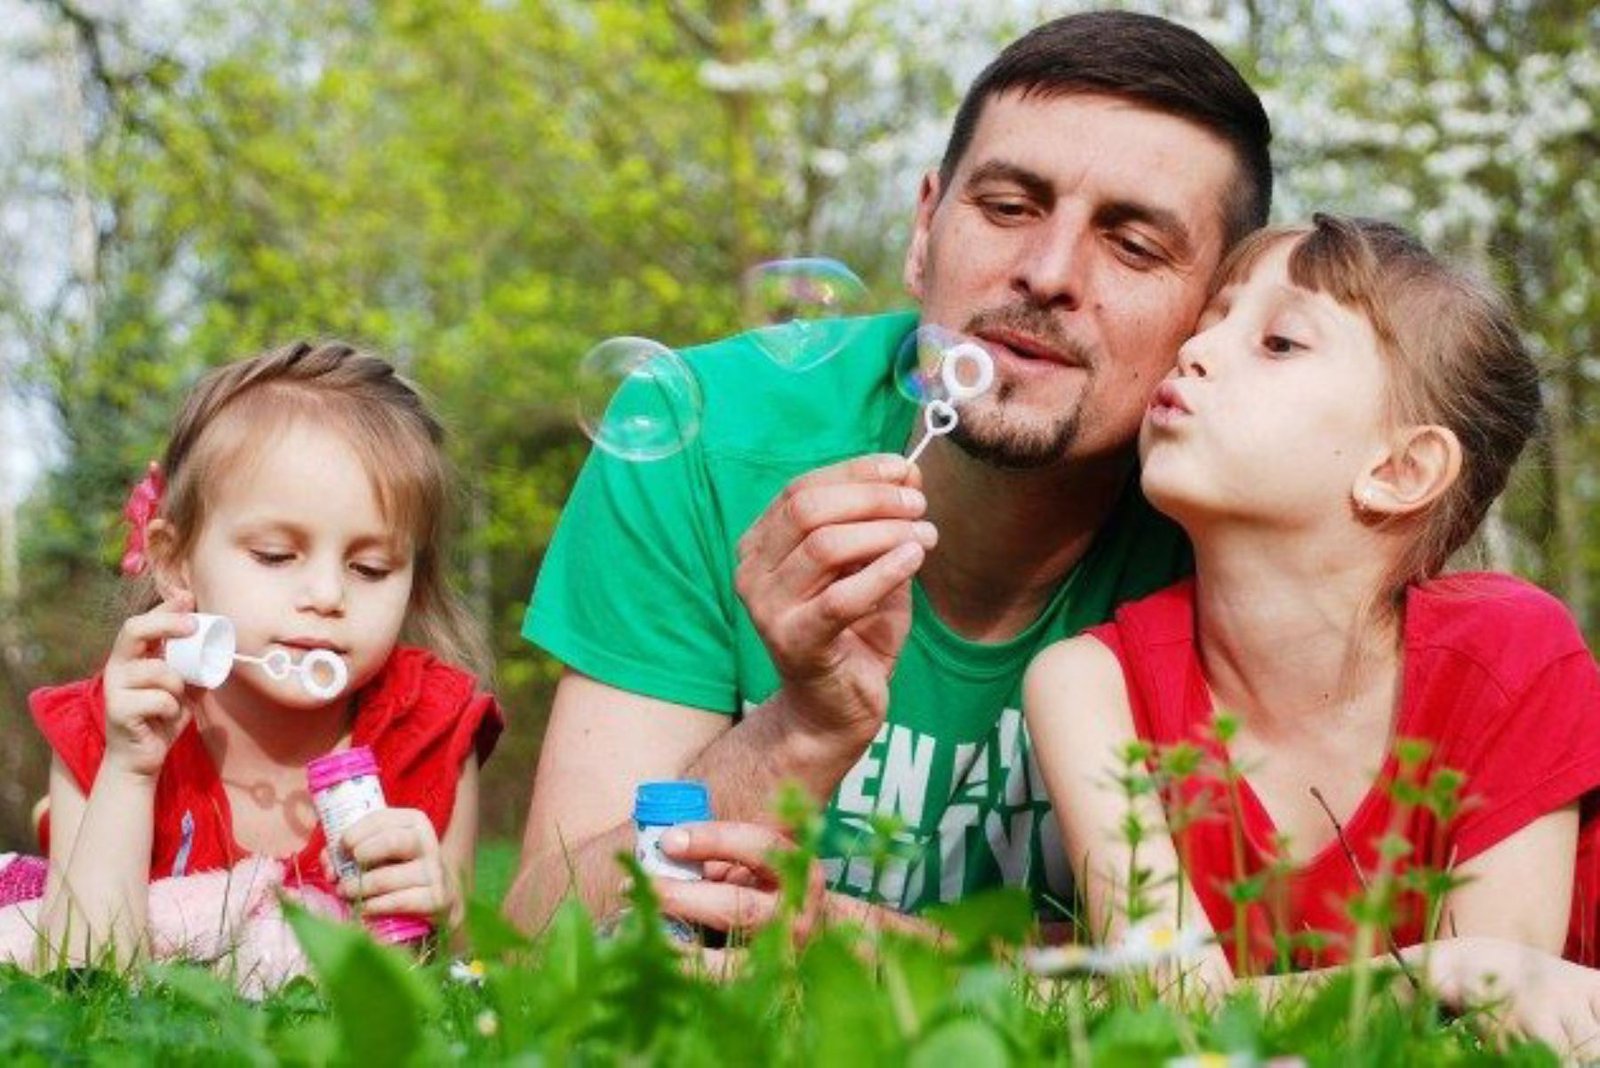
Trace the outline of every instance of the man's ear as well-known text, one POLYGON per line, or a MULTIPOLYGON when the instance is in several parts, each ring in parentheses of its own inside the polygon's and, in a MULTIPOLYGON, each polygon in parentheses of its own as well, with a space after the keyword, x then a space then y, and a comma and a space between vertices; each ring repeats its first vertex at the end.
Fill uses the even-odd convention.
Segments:
POLYGON ((146 552, 159 595, 166 601, 178 593, 190 592, 189 570, 186 561, 179 561, 177 550, 179 541, 177 529, 167 520, 157 518, 150 521, 146 531, 146 552))
POLYGON ((927 245, 933 216, 942 195, 939 174, 935 169, 924 173, 921 183, 912 237, 907 249, 903 270, 903 283, 908 293, 920 302, 924 297, 923 279, 927 256, 927 245))
POLYGON ((1432 424, 1410 426, 1397 431, 1389 443, 1371 462, 1352 488, 1357 512, 1380 518, 1400 517, 1415 514, 1429 507, 1453 485, 1460 475, 1462 451, 1458 438, 1450 428, 1432 424))

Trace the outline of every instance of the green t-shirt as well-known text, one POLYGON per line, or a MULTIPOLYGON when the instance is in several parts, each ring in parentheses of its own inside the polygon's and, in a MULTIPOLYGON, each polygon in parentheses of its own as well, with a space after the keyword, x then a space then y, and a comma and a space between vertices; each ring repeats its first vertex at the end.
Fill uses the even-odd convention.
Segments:
MULTIPOLYGON (((737 540, 790 480, 807 471, 865 453, 903 451, 919 410, 895 389, 892 367, 899 344, 917 323, 912 312, 835 323, 849 342, 826 363, 798 372, 779 367, 746 334, 682 353, 699 382, 705 404, 699 434, 686 449, 666 459, 629 463, 595 449, 581 472, 541 569, 522 633, 568 666, 619 689, 736 717, 773 695, 777 675, 733 585, 737 540)), ((1161 588, 1188 570, 1188 550, 1180 532, 1129 489, 1114 516, 1036 621, 1015 638, 994 645, 969 642, 946 628, 915 585, 911 631, 891 681, 888 720, 827 806, 830 854, 824 863, 833 888, 914 910, 1002 883, 1026 886, 1063 902, 1070 887, 1064 853, 1023 728, 1020 681, 1031 657, 1046 645, 1108 618, 1115 605, 1161 588), (860 837, 874 816, 889 816, 901 826, 890 862, 873 861, 860 837)))

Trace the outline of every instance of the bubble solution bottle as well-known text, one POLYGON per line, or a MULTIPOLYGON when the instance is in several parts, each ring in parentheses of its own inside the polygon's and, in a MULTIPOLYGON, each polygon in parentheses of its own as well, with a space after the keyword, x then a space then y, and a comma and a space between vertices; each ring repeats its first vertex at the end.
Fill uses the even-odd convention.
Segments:
MULTIPOLYGON (((661 850, 660 839, 667 830, 679 824, 709 821, 713 818, 707 785, 697 780, 642 782, 637 788, 633 815, 636 828, 635 857, 646 875, 684 881, 698 881, 703 878, 702 866, 697 862, 681 862, 668 857, 661 850)), ((668 917, 664 922, 670 935, 685 942, 702 941, 709 945, 717 943, 720 932, 702 930, 668 917)))
POLYGON ((702 866, 697 862, 688 863, 672 860, 661 852, 660 839, 667 829, 678 824, 710 821, 712 817, 708 788, 698 779, 641 783, 637 788, 633 815, 637 831, 635 857, 648 875, 691 881, 703 878, 702 866))
MULTIPOLYGON (((361 874, 360 865, 342 849, 340 842, 345 831, 367 813, 387 808, 379 779, 377 763, 370 747, 358 746, 314 759, 306 765, 307 781, 328 845, 338 879, 357 877, 361 874)), ((368 915, 362 918, 369 931, 381 942, 396 944, 417 942, 431 933, 433 927, 424 917, 411 915, 368 915)))

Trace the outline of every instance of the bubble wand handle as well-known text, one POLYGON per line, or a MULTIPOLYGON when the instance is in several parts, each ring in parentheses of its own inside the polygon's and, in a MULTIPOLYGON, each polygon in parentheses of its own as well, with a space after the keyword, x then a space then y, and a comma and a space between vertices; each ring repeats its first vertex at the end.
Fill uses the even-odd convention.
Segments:
POLYGON ((349 681, 348 665, 342 657, 328 649, 312 649, 296 665, 285 650, 277 649, 259 657, 235 653, 234 660, 259 666, 272 680, 283 681, 293 674, 298 674, 301 687, 312 697, 325 700, 334 698, 344 691, 349 681))
POLYGON ((924 420, 925 434, 907 457, 908 462, 915 463, 926 448, 935 438, 949 434, 959 424, 959 415, 954 407, 947 401, 939 399, 929 402, 924 411, 924 420))

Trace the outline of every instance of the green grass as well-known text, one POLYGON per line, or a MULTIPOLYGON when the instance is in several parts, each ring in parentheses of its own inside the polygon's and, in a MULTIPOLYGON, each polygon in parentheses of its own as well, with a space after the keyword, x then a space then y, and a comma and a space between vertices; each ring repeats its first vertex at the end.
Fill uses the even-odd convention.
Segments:
POLYGON ((503 839, 484 841, 477 850, 475 894, 480 900, 498 902, 503 900, 515 874, 520 851, 517 842, 503 839))
POLYGON ((318 978, 297 980, 260 1005, 238 999, 224 980, 188 966, 150 966, 124 973, 89 970, 36 977, 0 969, 0 1064, 199 1064, 462 1063, 887 1064, 983 1066, 1081 1061, 1138 1066, 1197 1054, 1232 1053, 1241 1064, 1289 1054, 1312 1064, 1554 1064, 1549 1051, 1525 1044, 1499 1055, 1485 1047, 1465 1019, 1445 1023, 1428 1005, 1395 996, 1381 974, 1358 1040, 1348 1032, 1352 984, 1334 981, 1317 993, 1267 1011, 1248 995, 1213 1011, 1177 1011, 1157 997, 1150 977, 1034 983, 1010 962, 1010 948, 1025 934, 1026 900, 1004 892, 968 901, 941 916, 952 937, 948 948, 830 927, 797 953, 781 923, 745 947, 746 965, 735 979, 719 983, 693 973, 663 933, 646 885, 635 891, 633 910, 613 934, 601 938, 581 910, 569 905, 531 945, 505 926, 495 905, 515 866, 515 846, 491 843, 483 852, 479 895, 469 908, 468 935, 486 974, 481 986, 453 980, 446 960, 420 962, 371 941, 360 928, 296 915, 293 921, 318 978))
POLYGON ((1297 1056, 1310 1065, 1553 1065, 1550 1050, 1526 1044, 1495 1052, 1475 1032, 1469 1017, 1447 1022, 1424 1000, 1395 996, 1404 986, 1379 973, 1371 993, 1359 994, 1347 979, 1267 1011, 1248 993, 1215 1010, 1177 1009, 1158 995, 1150 975, 1038 982, 1021 973, 1010 951, 1029 934, 1026 896, 1002 891, 948 909, 938 917, 951 936, 945 948, 843 928, 826 929, 798 952, 783 922, 742 948, 745 964, 735 977, 715 983, 668 941, 642 878, 622 926, 604 938, 576 905, 567 905, 533 943, 509 929, 496 907, 515 870, 515 843, 487 843, 480 852, 477 893, 466 921, 473 956, 483 962, 482 984, 453 979, 448 959, 421 961, 371 941, 359 927, 297 915, 290 918, 315 970, 259 1004, 238 998, 225 978, 190 965, 67 971, 36 977, 0 968, 0 1063, 7 1065, 277 1065, 495 1063, 681 1063, 685 1065, 956 1065, 960 1068, 1092 1061, 1098 1065, 1159 1065, 1169 1059, 1223 1053, 1229 1066, 1297 1056), (1359 1035, 1350 1033, 1350 1006, 1356 997, 1370 998, 1359 1035))

